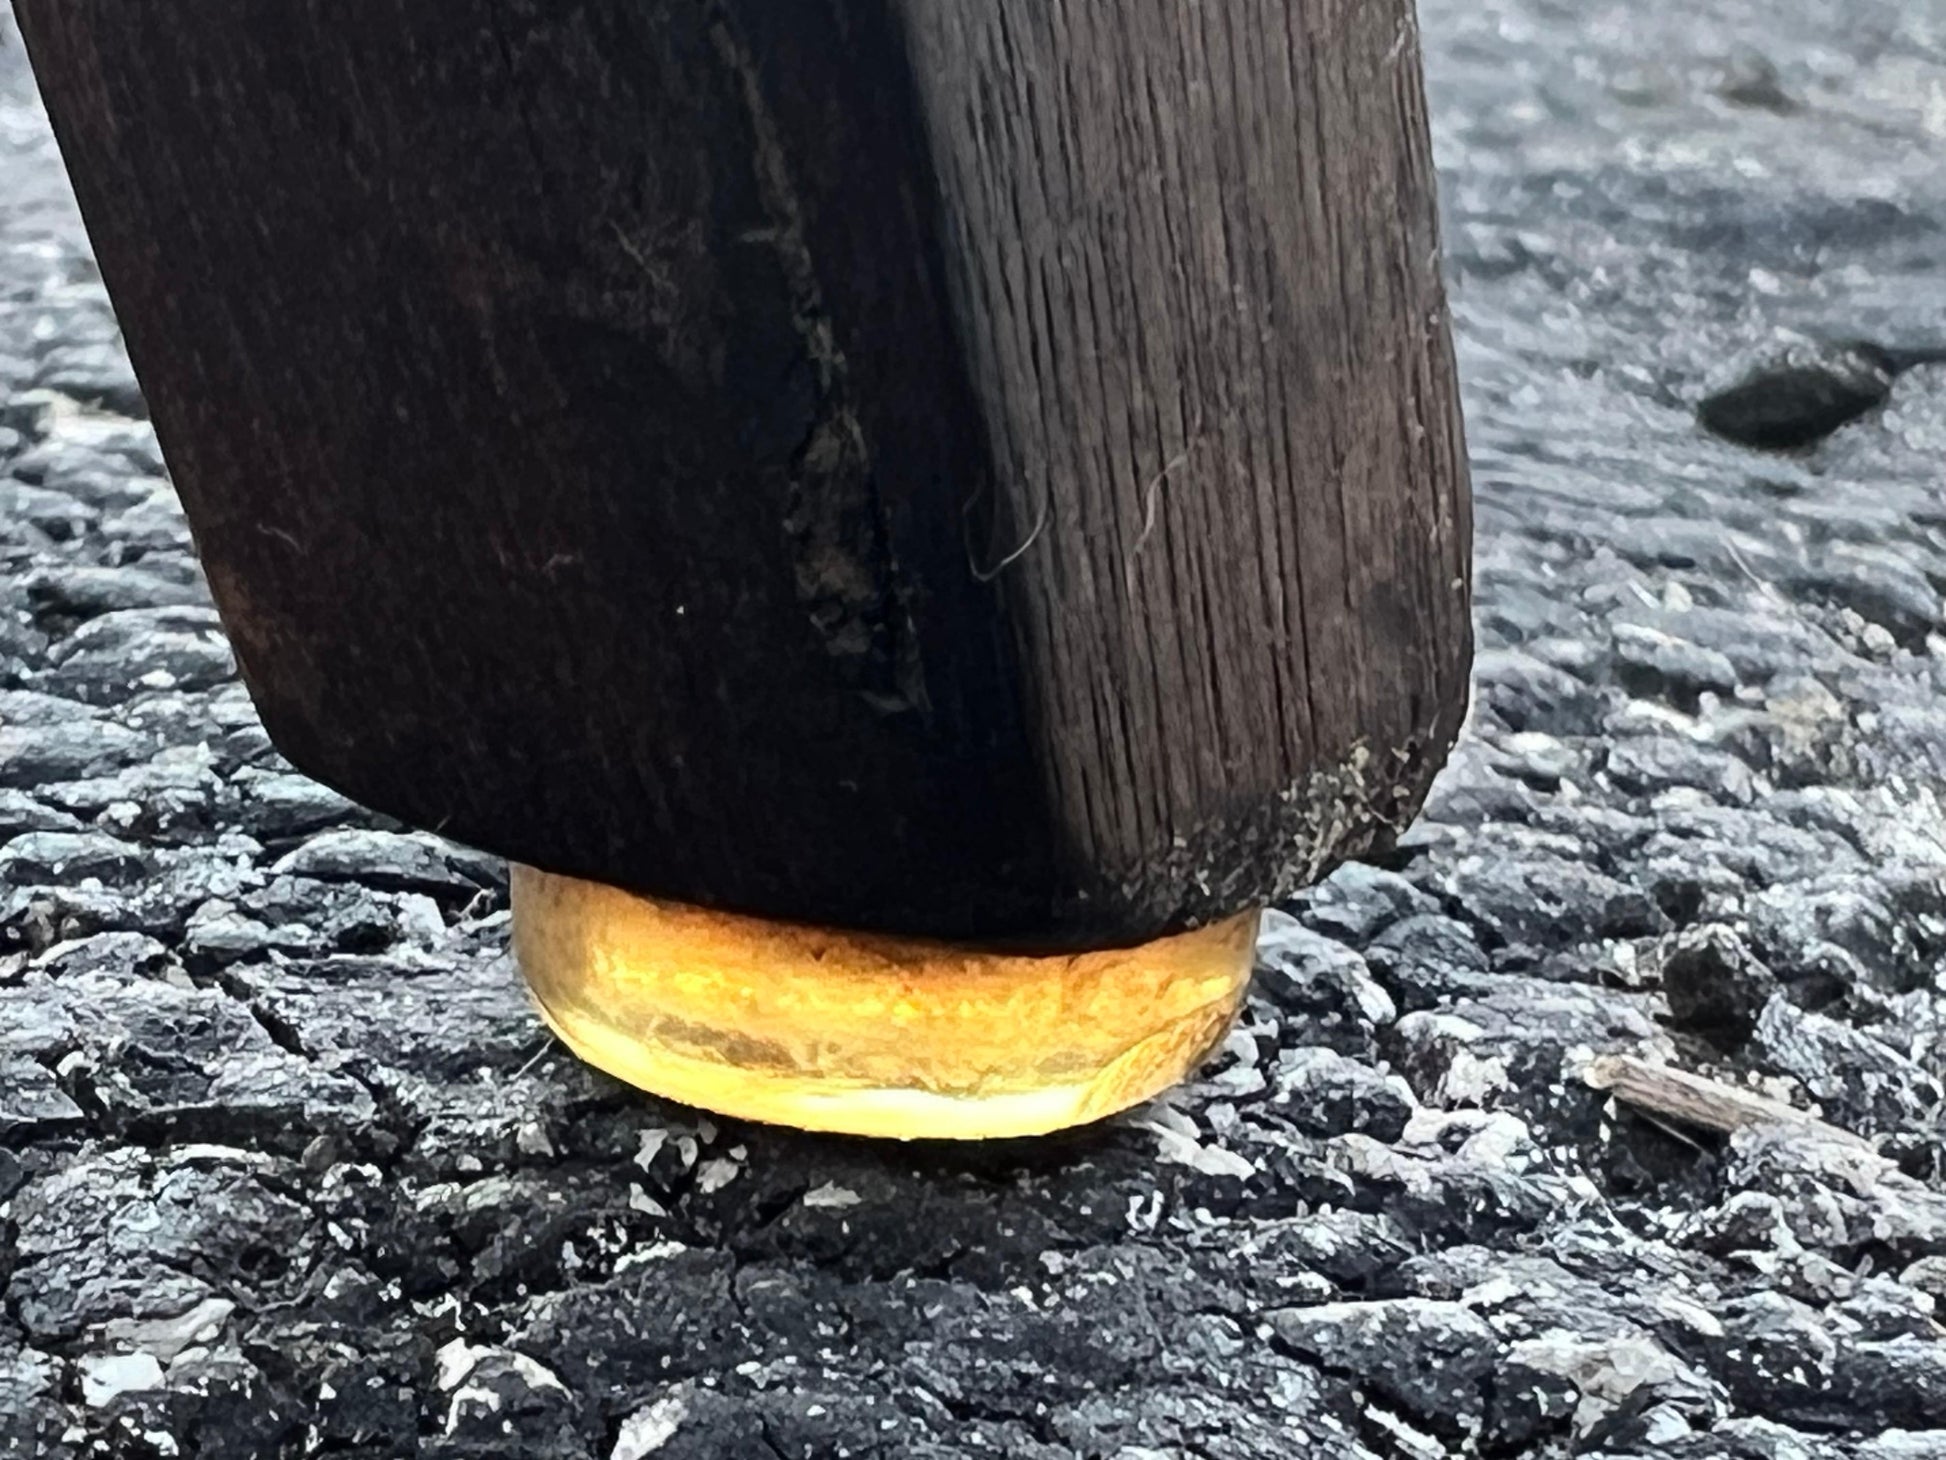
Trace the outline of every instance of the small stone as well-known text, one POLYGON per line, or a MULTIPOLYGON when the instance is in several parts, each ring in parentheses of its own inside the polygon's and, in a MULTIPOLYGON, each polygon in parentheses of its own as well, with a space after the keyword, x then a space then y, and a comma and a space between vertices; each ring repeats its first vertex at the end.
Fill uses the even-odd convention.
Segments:
POLYGON ((275 947, 281 947, 290 951, 310 951, 305 945, 308 941, 281 935, 268 926, 240 912, 235 905, 225 899, 213 899, 198 906, 188 919, 184 929, 184 953, 192 959, 220 964, 233 962, 275 947))
POLYGON ((1754 1027, 1751 1050, 1768 1069, 1794 1077, 1836 1122, 1863 1135, 1922 1129, 1936 1138, 1936 1116, 1946 1102, 1939 1080, 1911 1059, 1862 1029, 1823 1015, 1800 1010, 1780 992, 1767 1001, 1754 1027))
POLYGON ((56 541, 63 542, 82 537, 100 516, 96 510, 67 493, 29 485, 19 480, 0 478, 0 520, 30 524, 56 541))
MULTIPOLYGON (((71 339, 42 352, 36 374, 37 384, 94 412, 134 422, 145 420, 147 412, 140 388, 120 343, 112 338, 97 340, 71 339)), ((131 452, 139 451, 142 463, 160 468, 160 460, 147 434, 129 430, 121 434, 131 452)))
POLYGON ((1536 732, 1525 732, 1506 735, 1495 743, 1494 768, 1512 775, 1538 789, 1554 791, 1564 782, 1580 779, 1585 770, 1586 758, 1574 747, 1556 737, 1536 732))
POLYGON ((1850 1460, 1946 1460, 1946 1431, 1918 1431, 1891 1429, 1861 1443, 1850 1460))
POLYGON ((215 1341, 235 1311, 235 1304, 226 1298, 210 1297, 175 1317, 137 1321, 117 1320, 104 1325, 103 1336, 112 1343, 150 1355, 164 1364, 172 1363, 183 1351, 194 1345, 206 1346, 215 1341))
POLYGON ((1914 1430, 1946 1429, 1946 1346, 1935 1334, 1922 1337, 1903 1336, 1883 1342, 1862 1342, 1845 1346, 1836 1357, 1835 1395, 1855 1422, 1876 1429, 1900 1428, 1914 1430))
POLYGON ((1398 1140, 1416 1106, 1405 1083, 1323 1047, 1286 1051, 1280 1057, 1269 1079, 1276 1105, 1301 1130, 1316 1136, 1335 1136, 1357 1131, 1387 1142, 1398 1140))
POLYGON ((137 495, 132 503, 104 518, 100 527, 104 536, 123 545, 125 550, 148 552, 187 552, 192 549, 193 541, 175 493, 166 483, 157 482, 144 493, 138 479, 127 484, 137 495))
POLYGON ((689 1404, 684 1394, 672 1394, 648 1403, 633 1412, 623 1422, 608 1460, 643 1460, 665 1447, 681 1427, 688 1414, 689 1404))
POLYGON ((1797 1245, 1789 1227, 1784 1206, 1776 1197, 1759 1191, 1742 1191, 1731 1194, 1720 1204, 1694 1216, 1680 1233, 1682 1242, 1721 1257, 1729 1258, 1738 1253, 1792 1252, 1797 1245))
POLYGON ((1431 1009, 1449 998, 1483 986, 1482 977, 1489 968, 1489 959, 1470 927, 1444 914, 1425 914, 1402 920, 1384 931, 1367 951, 1370 967, 1401 1008, 1410 1012, 1431 1009))
POLYGON ((1513 1346, 1510 1356, 1513 1363, 1528 1372, 1553 1378, 1555 1385, 1539 1384, 1537 1394, 1523 1409, 1543 1422, 1557 1416, 1564 1402, 1578 1429, 1586 1432, 1607 1421, 1619 1411, 1646 1407, 1646 1402, 1659 1398, 1692 1402, 1703 1385, 1696 1375, 1652 1335, 1619 1325, 1603 1324, 1600 1338, 1564 1327, 1550 1328, 1513 1346), (1564 1383, 1572 1387, 1565 1393, 1557 1386, 1564 1383))
POLYGON ((201 605, 189 607, 141 608, 102 613, 84 623, 56 647, 46 681, 57 690, 93 704, 117 704, 143 688, 143 677, 159 670, 169 674, 169 686, 187 690, 208 689, 234 678, 235 668, 228 644, 213 610, 201 605))
POLYGON ((1906 1286, 1946 1304, 1946 1254, 1922 1257, 1908 1266, 1899 1274, 1899 1281, 1906 1286))
POLYGON ((42 883, 78 882, 91 878, 113 885, 124 885, 140 877, 154 865, 136 846, 101 833, 36 832, 16 837, 0 849, 0 881, 20 886, 42 883))
POLYGON ((1765 450, 1788 451, 1812 445, 1886 401, 1900 363, 1888 352, 1873 344, 1822 346, 1808 343, 1792 347, 1773 359, 1754 366, 1740 381, 1706 397, 1697 408, 1699 418, 1708 431, 1738 444, 1765 450))
POLYGON ((1852 1331, 1865 1340, 1880 1341, 1903 1337, 1934 1339, 1940 1337, 1940 1326, 1934 1317, 1939 1308, 1933 1296, 1883 1276, 1873 1275, 1862 1278, 1838 1306, 1838 1311, 1852 1326, 1852 1331))
POLYGON ((504 883, 504 870, 497 860, 443 841, 429 834, 348 829, 327 831, 314 836, 274 864, 271 871, 283 875, 359 882, 373 888, 470 898, 486 887, 504 883))
POLYGON ((151 738, 123 726, 93 718, 93 712, 77 704, 75 714, 40 722, 9 719, 6 705, 0 703, 0 782, 26 789, 108 773, 143 758, 155 749, 151 738))
POLYGON ((147 1353, 86 1356, 80 1360, 83 1400, 89 1406, 99 1408, 130 1391, 151 1390, 161 1387, 163 1379, 162 1368, 156 1357, 147 1353))
POLYGON ((1803 1412, 1824 1401, 1834 1384, 1840 1352, 1839 1341, 1822 1315, 1804 1303, 1777 1293, 1760 1293, 1725 1304, 1718 1314, 1724 1331, 1711 1361, 1711 1370, 1745 1406, 1784 1415, 1803 1412))
POLYGON ((1557 736, 1585 735, 1591 731, 1602 697, 1584 680, 1525 651, 1488 647, 1474 659, 1475 694, 1480 705, 1513 732, 1537 731, 1557 736))
POLYGON ((1370 1291, 1413 1254, 1412 1234, 1388 1215, 1342 1210, 1316 1213, 1281 1225, 1253 1246, 1250 1255, 1259 1270, 1270 1276, 1270 1289, 1284 1291, 1286 1272, 1293 1263, 1330 1280, 1330 1290, 1318 1302, 1336 1298, 1339 1286, 1355 1291, 1370 1291))
POLYGON ((1485 1414, 1484 1386, 1499 1357, 1502 1345, 1485 1320, 1461 1303, 1410 1298, 1273 1310, 1264 1315, 1278 1341, 1296 1354, 1354 1374, 1362 1384, 1410 1417, 1442 1428, 1479 1425, 1485 1414))
POLYGON ((0 1055, 0 1139, 12 1139, 71 1128, 83 1123, 84 1113, 60 1087, 52 1071, 33 1061, 0 1055))
POLYGON ((1693 708, 1701 693, 1733 694, 1740 679, 1729 656, 1645 626, 1625 623, 1615 626, 1613 642, 1618 677, 1631 694, 1643 698, 1661 698, 1693 708))
POLYGON ((1632 937, 1661 932, 1665 917, 1645 893, 1593 867, 1560 854, 1537 850, 1514 854, 1481 853, 1461 858, 1447 876, 1449 894, 1478 917, 1485 930, 1504 942, 1545 949, 1575 946, 1605 938, 1632 937))
POLYGON ((1357 952, 1307 927, 1279 909, 1265 912, 1256 952, 1256 987, 1271 1001, 1287 1011, 1355 1027, 1373 1027, 1390 1023, 1397 1013, 1391 998, 1371 976, 1363 958, 1357 952))
POLYGON ((1720 924, 1704 924, 1685 929, 1665 942, 1661 951, 1661 984, 1675 1026, 1709 1040, 1719 1050, 1732 1054, 1741 1049, 1756 1027, 1758 1018, 1778 987, 1773 973, 1753 955, 1733 928, 1720 924))
POLYGON ((1332 938, 1355 944, 1367 942, 1383 928, 1404 916, 1437 910, 1432 899, 1397 874, 1352 861, 1341 866, 1322 883, 1301 896, 1298 916, 1306 925, 1332 938))
POLYGON ((266 842, 293 839, 359 819, 363 813, 356 805, 328 787, 301 775, 246 766, 237 773, 232 783, 239 792, 238 816, 241 827, 266 842))
POLYGON ((1714 88, 1718 96, 1738 106, 1760 109, 1781 115, 1788 115, 1801 109, 1801 104, 1787 90, 1775 62, 1760 52, 1744 50, 1736 53, 1726 61, 1714 88))
POLYGON ((1748 805, 1755 795, 1755 781, 1748 766, 1727 751, 1675 737, 1634 737, 1622 740, 1609 750, 1603 772, 1616 787, 1642 796, 1657 796, 1683 788, 1702 792, 1730 805, 1748 805))
POLYGON ((167 559, 150 559, 141 568, 70 564, 42 570, 28 577, 24 585, 28 600, 39 615, 81 621, 121 610, 205 605, 208 595, 190 559, 184 559, 180 571, 156 571, 167 559))
POLYGON ((306 1171, 314 1175, 321 1175, 330 1170, 339 1158, 338 1142, 329 1134, 321 1134, 310 1141, 305 1147, 300 1158, 300 1163, 306 1171))
MULTIPOLYGON (((85 829, 84 824, 75 816, 49 805, 22 791, 0 787, 0 844, 29 832, 40 831, 78 832, 85 829)), ((6 753, 4 744, 0 744, 0 758, 6 753)), ((0 737, 6 733, 0 729, 0 737)))

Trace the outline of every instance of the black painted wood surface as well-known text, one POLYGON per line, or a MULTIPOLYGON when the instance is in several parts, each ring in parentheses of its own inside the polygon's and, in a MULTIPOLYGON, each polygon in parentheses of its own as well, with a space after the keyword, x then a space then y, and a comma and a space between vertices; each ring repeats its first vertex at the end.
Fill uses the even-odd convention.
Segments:
POLYGON ((210 581, 266 726, 298 767, 385 811, 526 862, 711 905, 849 926, 1053 945, 1133 941, 1262 900, 1388 838, 1412 814, 1461 717, 1468 661, 1466 492, 1411 0, 586 0, 582 3, 16 0, 16 11, 210 581))

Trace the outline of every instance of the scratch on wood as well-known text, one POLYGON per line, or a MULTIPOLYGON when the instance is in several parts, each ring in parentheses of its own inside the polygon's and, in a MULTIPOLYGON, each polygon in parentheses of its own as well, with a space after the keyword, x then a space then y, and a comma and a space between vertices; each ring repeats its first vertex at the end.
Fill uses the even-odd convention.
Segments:
POLYGON ((774 250, 792 292, 793 320, 819 387, 817 409, 796 460, 784 528, 791 542, 798 593, 827 652, 845 662, 861 691, 887 713, 924 706, 926 700, 913 630, 896 578, 866 435, 849 398, 846 363, 827 314, 786 147, 768 103, 756 63, 719 8, 710 26, 711 42, 738 89, 751 128, 753 164, 763 203, 774 224, 761 240, 774 250))

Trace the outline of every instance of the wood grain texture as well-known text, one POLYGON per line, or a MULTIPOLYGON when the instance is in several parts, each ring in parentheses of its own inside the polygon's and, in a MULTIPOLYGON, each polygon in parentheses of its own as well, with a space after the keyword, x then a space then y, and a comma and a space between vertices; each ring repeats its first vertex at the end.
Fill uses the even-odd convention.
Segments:
POLYGON ((1334 0, 903 2, 939 175, 947 258, 1001 501, 999 555, 1043 764, 1064 833, 1136 903, 1150 905, 1234 878, 1234 898, 1317 875, 1319 851, 1339 854, 1415 809, 1429 749, 1443 753, 1464 696, 1467 540, 1464 465, 1443 304, 1415 25, 1409 4, 1334 0))
POLYGON ((1467 645, 1465 484, 1410 0, 621 0, 323 4, 323 0, 16 0, 16 9, 137 368, 247 679, 273 737, 298 766, 383 810, 548 869, 759 914, 913 933, 1062 945, 1130 941, 1234 911, 1389 836, 1414 810, 1463 710, 1467 645))

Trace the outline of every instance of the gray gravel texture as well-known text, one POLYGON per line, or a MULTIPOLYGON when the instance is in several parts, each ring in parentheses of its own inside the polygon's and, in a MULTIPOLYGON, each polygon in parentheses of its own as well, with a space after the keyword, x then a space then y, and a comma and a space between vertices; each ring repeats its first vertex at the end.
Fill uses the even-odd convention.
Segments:
POLYGON ((1430 0, 1424 6, 1478 494, 1480 655, 1472 723, 1422 823, 1386 868, 1354 866, 1270 918, 1249 1015, 1199 1083, 1130 1116, 1058 1141, 979 1148, 874 1147, 703 1120, 587 1073, 546 1041, 507 962, 503 870, 490 859, 384 823, 288 771, 265 740, 237 681, 17 47, 0 40, 0 1454, 49 1456, 882 1457, 1651 1456, 1668 1460, 1946 1457, 1946 1179, 1941 1159, 1946 871, 1945 368, 1836 346, 1927 351, 1946 335, 1946 7, 1929 0, 1430 0), (1595 1052, 1632 1052, 1814 1109, 1869 1149, 1806 1124, 1716 1136, 1611 1103, 1579 1074, 1595 1052), (1762 454, 1706 433, 1696 406, 1736 386, 1710 422, 1729 433, 1831 432, 1798 455, 1762 454))

